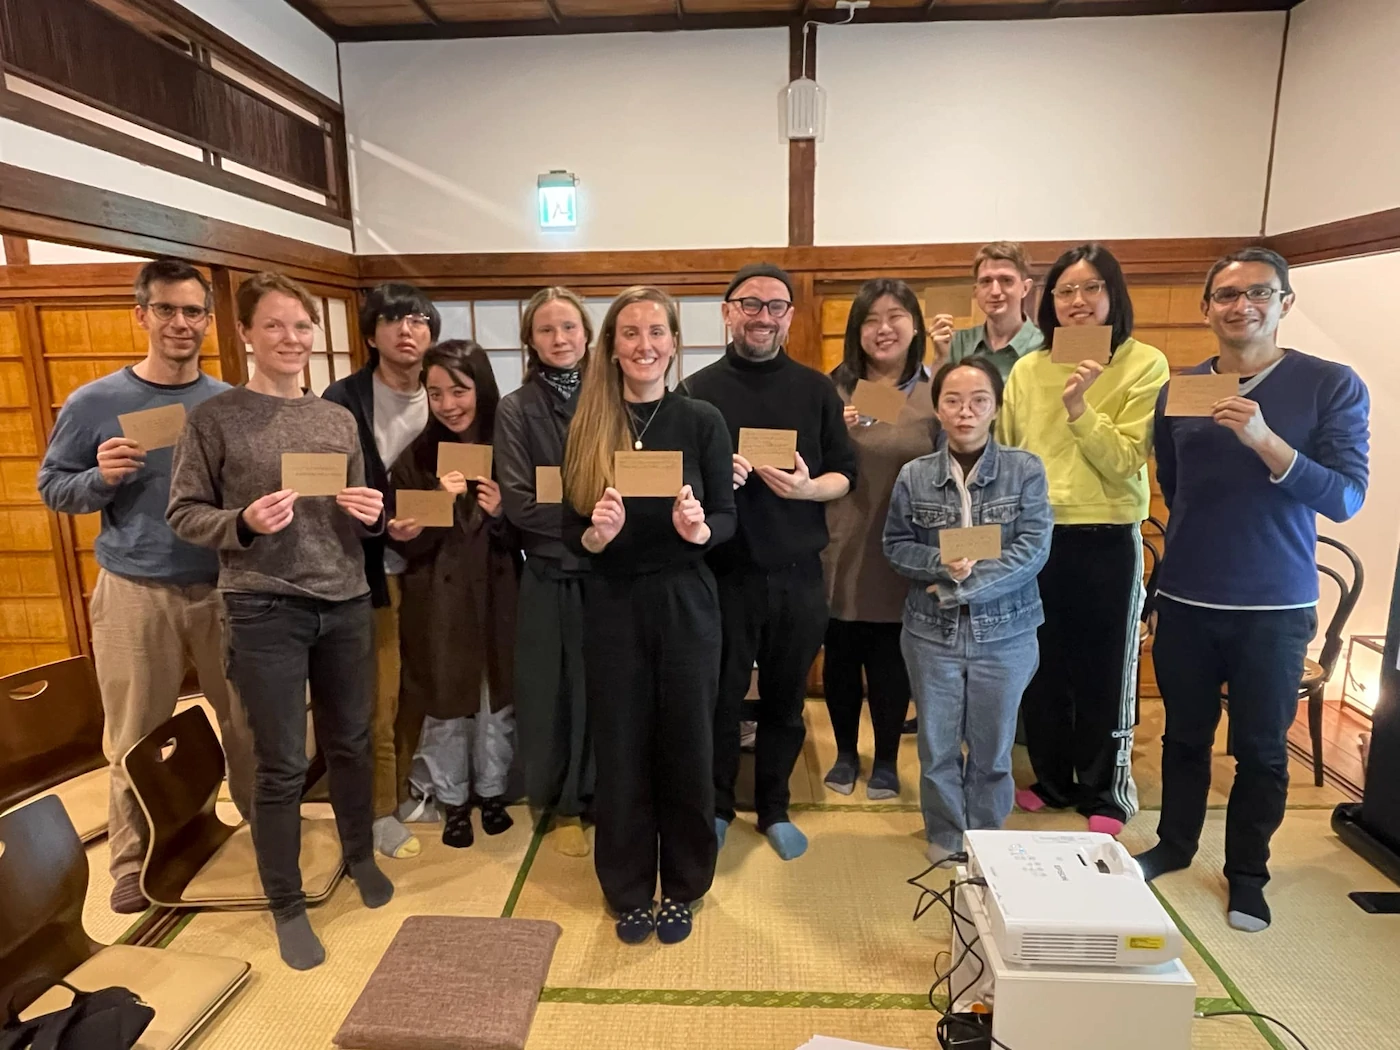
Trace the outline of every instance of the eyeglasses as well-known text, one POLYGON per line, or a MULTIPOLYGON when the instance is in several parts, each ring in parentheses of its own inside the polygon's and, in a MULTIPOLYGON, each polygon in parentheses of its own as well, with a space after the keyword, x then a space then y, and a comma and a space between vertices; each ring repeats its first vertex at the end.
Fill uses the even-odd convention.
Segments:
POLYGON ((183 306, 157 302, 148 304, 146 308, 158 319, 163 322, 167 322, 173 319, 177 313, 181 314, 187 323, 196 324, 209 316, 209 310, 202 306, 187 305, 183 306))
POLYGON ((939 405, 940 409, 949 413, 960 412, 965 405, 970 407, 975 414, 980 416, 992 410, 996 402, 992 395, 984 394, 976 394, 966 401, 959 397, 951 395, 940 398, 939 405))
POLYGON ((745 297, 737 299, 730 299, 726 301, 738 304, 745 315, 755 317, 759 315, 766 309, 770 317, 774 319, 780 319, 786 315, 792 306, 791 301, 778 299, 765 301, 756 297, 745 297))
POLYGON ((1062 302, 1071 302, 1080 293, 1086 301, 1096 299, 1104 294, 1106 286, 1102 280, 1091 280, 1077 284, 1056 286, 1052 293, 1056 299, 1062 302))
POLYGON ((1227 286, 1214 289, 1210 294, 1210 301, 1218 305, 1230 305, 1236 303, 1242 295, 1251 303, 1262 305, 1271 302, 1276 295, 1288 294, 1284 289, 1272 286, 1262 285, 1255 285, 1243 290, 1227 286))
POLYGON ((430 327, 430 320, 428 316, 420 313, 410 313, 397 318, 380 317, 381 322, 392 324, 397 324, 406 320, 412 328, 425 328, 430 327))

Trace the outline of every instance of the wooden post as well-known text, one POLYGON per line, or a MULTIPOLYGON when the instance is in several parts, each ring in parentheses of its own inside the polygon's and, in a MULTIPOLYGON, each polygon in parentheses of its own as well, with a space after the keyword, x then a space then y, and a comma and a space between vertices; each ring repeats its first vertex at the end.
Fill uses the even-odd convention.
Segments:
POLYGON ((214 312, 219 348, 220 367, 223 381, 233 385, 240 385, 248 381, 246 352, 237 328, 234 281, 232 272, 227 267, 215 265, 211 267, 211 279, 214 295, 214 312))
MULTIPOLYGON (((814 236, 816 140, 789 141, 789 246, 813 246, 814 236)), ((796 79, 804 73, 803 54, 804 38, 802 20, 790 26, 790 79, 796 79)), ((812 26, 806 38, 807 53, 805 67, 806 75, 815 79, 817 26, 812 26)))

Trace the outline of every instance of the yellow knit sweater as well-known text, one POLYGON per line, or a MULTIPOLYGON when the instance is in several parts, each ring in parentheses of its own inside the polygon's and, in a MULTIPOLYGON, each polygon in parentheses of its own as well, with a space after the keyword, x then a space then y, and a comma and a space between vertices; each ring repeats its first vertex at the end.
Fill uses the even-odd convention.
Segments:
POLYGON ((1006 386, 1004 403, 997 425, 998 441, 1037 453, 1045 463, 1049 485, 1049 496, 1057 525, 1138 523, 1148 516, 1150 499, 1146 463, 1150 450, 1154 410, 1159 390, 1169 378, 1169 364, 1159 349, 1130 338, 1119 346, 1108 366, 1085 393, 1086 411, 1071 424, 1062 397, 1065 383, 1074 370, 1073 365, 1052 363, 1049 350, 1030 352, 1013 367, 1006 386))

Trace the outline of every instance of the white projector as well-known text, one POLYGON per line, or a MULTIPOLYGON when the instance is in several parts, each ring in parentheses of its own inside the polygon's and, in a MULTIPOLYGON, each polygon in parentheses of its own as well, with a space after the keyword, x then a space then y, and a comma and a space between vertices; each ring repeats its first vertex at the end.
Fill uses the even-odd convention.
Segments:
POLYGON ((1026 966, 1109 968, 1153 966, 1175 960, 1184 948, 1181 934, 1142 877, 1140 867, 1117 841, 1107 834, 990 830, 965 832, 969 876, 986 880, 985 899, 997 947, 1006 960, 1026 966))

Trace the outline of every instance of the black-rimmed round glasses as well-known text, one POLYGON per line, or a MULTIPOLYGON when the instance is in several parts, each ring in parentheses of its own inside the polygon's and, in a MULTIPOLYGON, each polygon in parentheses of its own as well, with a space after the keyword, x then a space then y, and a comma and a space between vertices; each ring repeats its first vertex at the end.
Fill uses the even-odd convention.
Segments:
POLYGON ((1214 289, 1210 294, 1210 301, 1218 305, 1230 305, 1236 303, 1242 295, 1250 302, 1259 305, 1267 304, 1277 295, 1288 294, 1281 288, 1264 285, 1256 285, 1243 289, 1227 286, 1214 289))
POLYGON ((778 299, 766 301, 756 297, 744 297, 725 301, 738 304, 745 315, 755 317, 766 309, 770 317, 776 320, 781 318, 787 314, 792 305, 791 301, 778 299))

